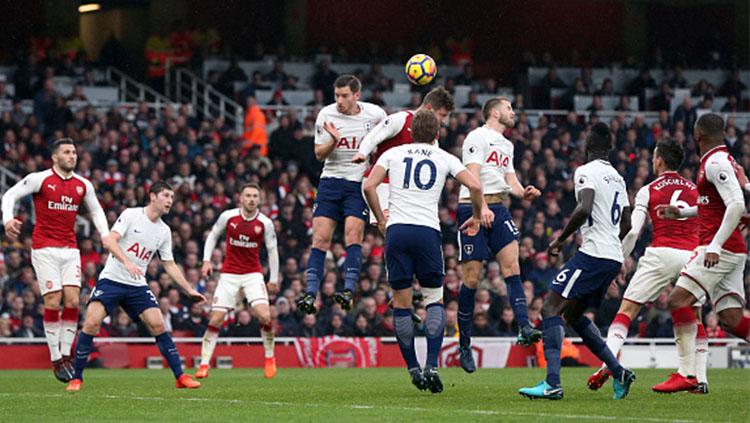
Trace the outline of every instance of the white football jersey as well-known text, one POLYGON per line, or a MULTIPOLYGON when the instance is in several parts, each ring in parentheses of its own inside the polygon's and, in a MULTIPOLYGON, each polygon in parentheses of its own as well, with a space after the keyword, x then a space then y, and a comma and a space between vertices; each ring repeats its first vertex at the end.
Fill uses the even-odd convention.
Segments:
MULTIPOLYGON (((515 172, 513 165, 514 145, 500 133, 484 125, 470 132, 465 139, 462 150, 463 165, 480 164, 480 181, 482 185, 484 194, 508 193, 511 189, 505 179, 506 174, 515 172)), ((469 198, 470 194, 468 188, 461 186, 459 198, 469 198)))
POLYGON ((579 197, 581 190, 589 188, 595 191, 593 208, 590 219, 580 228, 583 240, 580 251, 594 257, 624 262, 620 238, 620 225, 623 209, 630 206, 625 181, 609 162, 604 160, 594 160, 576 169, 574 177, 576 199, 580 201, 579 197))
POLYGON ((440 224, 438 216, 438 203, 448 174, 455 176, 466 168, 461 163, 458 158, 432 144, 420 143, 415 143, 394 147, 385 152, 377 161, 376 166, 380 166, 388 172, 390 192, 388 226, 395 224, 407 224, 431 227, 440 231, 440 224))
MULTIPOLYGON (((121 235, 118 244, 130 261, 134 264, 145 274, 150 261, 157 252, 162 261, 173 261, 172 248, 172 236, 170 227, 159 218, 155 223, 146 216, 145 207, 138 208, 129 208, 123 211, 113 226, 110 232, 116 232, 121 235)), ((137 286, 147 286, 146 277, 133 278, 128 272, 123 263, 110 254, 100 275, 99 279, 106 279, 125 284, 137 286)))
POLYGON ((323 108, 319 113, 316 120, 316 126, 315 145, 331 142, 332 137, 324 128, 324 123, 332 122, 339 131, 341 138, 329 156, 325 160, 321 178, 341 178, 357 182, 361 181, 364 173, 368 166, 367 162, 358 164, 351 161, 356 154, 359 146, 367 133, 386 117, 386 113, 379 106, 364 102, 358 102, 361 111, 355 115, 346 115, 338 112, 335 102, 323 108))

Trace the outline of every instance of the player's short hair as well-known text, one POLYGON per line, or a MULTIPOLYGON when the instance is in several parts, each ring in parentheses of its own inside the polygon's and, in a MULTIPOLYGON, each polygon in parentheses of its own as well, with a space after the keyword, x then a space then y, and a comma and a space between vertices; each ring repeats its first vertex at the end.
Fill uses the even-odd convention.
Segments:
POLYGON ((361 83, 359 79, 355 76, 350 74, 344 74, 337 77, 334 83, 334 88, 338 88, 349 87, 353 93, 358 93, 361 89, 361 83))
POLYGON ((438 110, 442 108, 446 109, 449 113, 455 109, 455 105, 454 100, 451 94, 443 87, 436 87, 428 92, 425 96, 422 102, 422 105, 426 105, 428 104, 432 106, 433 110, 438 110))
POLYGON ((605 154, 609 152, 612 148, 612 138, 608 125, 602 122, 600 122, 593 125, 586 139, 587 151, 605 154))
POLYGON ((149 190, 149 194, 153 194, 157 195, 161 192, 166 190, 173 191, 174 191, 174 189, 171 185, 164 181, 158 181, 151 185, 151 186, 149 190))
POLYGON ((701 135, 714 140, 718 140, 723 139, 724 133, 724 120, 720 115, 713 113, 705 113, 696 122, 695 126, 698 131, 700 131, 701 135))
POLYGON ((75 147, 75 143, 71 138, 65 137, 66 138, 62 138, 55 140, 52 144, 51 149, 51 153, 54 154, 59 150, 61 146, 66 145, 72 145, 75 147))
POLYGON ((673 139, 664 139, 657 142, 656 147, 655 154, 662 159, 669 170, 678 170, 684 159, 684 151, 682 145, 673 139))
POLYGON ((244 183, 240 188, 239 193, 242 193, 245 189, 250 188, 255 189, 260 193, 262 190, 259 184, 258 184, 254 182, 247 182, 249 183, 244 183))
POLYGON ((492 110, 504 101, 509 102, 507 103, 512 103, 510 99, 506 97, 502 96, 493 97, 486 101, 483 106, 482 113, 485 121, 487 121, 491 114, 492 110))
POLYGON ((416 112, 411 122, 412 139, 414 143, 431 143, 435 140, 440 129, 440 123, 438 119, 432 111, 422 109, 416 112))

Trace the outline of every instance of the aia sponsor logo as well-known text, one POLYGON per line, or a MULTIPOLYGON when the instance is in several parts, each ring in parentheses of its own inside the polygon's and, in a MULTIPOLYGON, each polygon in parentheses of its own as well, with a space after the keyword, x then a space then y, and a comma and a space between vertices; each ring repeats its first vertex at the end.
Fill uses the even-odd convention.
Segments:
POLYGON ((357 149, 358 147, 358 139, 355 137, 342 137, 339 141, 336 146, 337 149, 357 149))
POLYGON ((493 151, 486 160, 485 164, 492 164, 499 167, 504 167, 508 166, 509 162, 509 157, 498 153, 497 151, 493 151))
POLYGON ((151 257, 154 252, 149 250, 144 246, 140 246, 140 244, 136 242, 130 246, 127 250, 127 252, 132 253, 137 258, 141 260, 148 261, 151 257))

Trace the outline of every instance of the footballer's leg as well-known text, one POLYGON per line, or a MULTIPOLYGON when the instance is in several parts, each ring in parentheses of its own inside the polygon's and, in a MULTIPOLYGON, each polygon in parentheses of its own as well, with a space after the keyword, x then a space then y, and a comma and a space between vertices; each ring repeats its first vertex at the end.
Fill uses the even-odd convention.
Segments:
POLYGON ((72 372, 73 364, 72 366, 71 349, 75 340, 78 327, 79 310, 80 300, 80 287, 73 285, 63 285, 63 309, 61 315, 61 335, 60 350, 63 362, 72 372))
POLYGON ((533 387, 523 388, 519 389, 519 394, 530 399, 540 398, 545 399, 558 400, 563 398, 563 390, 560 383, 561 349, 564 336, 564 323, 560 314, 568 301, 559 294, 551 289, 544 301, 542 309, 542 316, 544 356, 547 361, 547 375, 545 379, 533 387))
MULTIPOLYGON (((624 298, 616 315, 608 329, 606 341, 606 345, 615 357, 617 357, 627 337, 631 322, 638 314, 641 308, 641 304, 632 301, 624 298)), ((612 374, 604 362, 601 368, 589 377, 587 384, 590 390, 597 390, 603 386, 612 374)))
POLYGON ((325 273, 325 263, 326 253, 330 248, 331 239, 337 223, 334 219, 324 216, 317 216, 313 218, 313 235, 312 246, 305 273, 306 277, 306 292, 296 301, 298 309, 307 314, 314 314, 317 310, 315 304, 320 285, 325 273))
POLYGON ((192 389, 200 387, 200 383, 196 381, 191 377, 183 372, 181 360, 176 347, 169 333, 167 333, 164 323, 163 316, 160 309, 156 307, 150 307, 141 312, 139 316, 156 340, 159 349, 162 355, 166 360, 176 380, 176 388, 187 388, 192 389))
POLYGON ((459 292, 457 317, 459 329, 459 346, 460 364, 464 371, 471 373, 475 371, 476 367, 471 348, 471 330, 473 326, 473 321, 476 292, 484 263, 480 259, 462 262, 462 284, 459 292))
MULTIPOLYGON (((335 293, 334 298, 341 305, 344 310, 351 310, 353 304, 354 294, 359 277, 362 261, 361 244, 363 241, 365 225, 366 221, 360 216, 347 216, 345 220, 345 235, 346 255, 344 265, 344 289, 335 293)), ((363 212, 367 213, 367 207, 363 202, 363 212)))
POLYGON ((690 391, 691 393, 702 394, 708 394, 707 368, 708 354, 708 338, 703 323, 702 325, 701 306, 694 307, 697 323, 697 330, 695 356, 695 369, 697 386, 690 391))
POLYGON ((72 376, 70 370, 63 361, 60 349, 60 343, 62 328, 59 309, 62 298, 62 290, 53 292, 49 292, 43 295, 44 308, 43 323, 46 338, 50 353, 50 358, 55 376, 59 381, 64 382, 70 381, 72 376))
POLYGON ((528 307, 524 290, 520 275, 519 256, 519 248, 517 240, 513 240, 499 251, 496 256, 506 283, 509 300, 513 309, 516 321, 519 326, 519 330, 518 343, 522 345, 530 345, 542 339, 542 332, 531 325, 528 319, 528 307))
POLYGON ((685 287, 696 284, 683 274, 678 281, 669 298, 669 307, 672 318, 679 361, 678 371, 674 373, 664 382, 651 387, 655 392, 664 393, 671 393, 693 389, 696 385, 695 374, 695 355, 697 331, 697 320, 692 306, 697 300, 693 290, 702 290, 699 285, 689 290, 685 287))
POLYGON ((83 379, 83 373, 88 362, 89 356, 93 349, 93 340, 95 336, 99 331, 101 323, 108 314, 105 304, 97 300, 93 300, 88 303, 85 321, 78 337, 78 341, 76 345, 74 364, 74 375, 66 390, 71 391, 80 391, 83 379))
POLYGON ((411 318, 412 304, 412 293, 411 280, 404 279, 397 281, 393 280, 389 281, 393 292, 393 306, 394 330, 401 353, 405 362, 413 384, 420 390, 426 390, 427 386, 423 376, 421 367, 417 359, 414 343, 414 325, 411 318))
POLYGON ((264 356, 264 377, 268 379, 274 378, 277 371, 274 353, 274 333, 272 324, 269 304, 266 299, 266 302, 260 301, 251 302, 253 311, 260 324, 261 336, 263 340, 264 356))
POLYGON ((195 377, 199 379, 207 378, 211 359, 219 336, 220 329, 223 324, 228 310, 224 308, 214 307, 209 314, 209 321, 205 332, 203 338, 201 350, 201 360, 198 371, 196 373, 195 377))

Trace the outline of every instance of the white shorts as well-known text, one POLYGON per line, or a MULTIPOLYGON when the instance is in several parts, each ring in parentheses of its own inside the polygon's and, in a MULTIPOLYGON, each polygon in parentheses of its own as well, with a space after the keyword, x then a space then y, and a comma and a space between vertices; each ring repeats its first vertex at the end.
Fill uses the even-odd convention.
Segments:
POLYGON ((44 295, 53 292, 61 291, 63 286, 70 286, 81 287, 81 268, 80 253, 78 249, 70 248, 47 247, 39 249, 32 249, 31 256, 32 265, 35 271, 41 294, 44 295))
POLYGON ((251 307, 260 304, 269 304, 268 294, 262 273, 238 274, 231 274, 221 273, 219 281, 213 299, 213 308, 234 309, 238 301, 237 297, 240 289, 242 289, 248 302, 251 307))
POLYGON ((700 246, 693 251, 678 280, 676 285, 691 292, 697 299, 706 294, 713 302, 716 313, 731 308, 743 308, 745 295, 743 280, 743 274, 748 254, 736 254, 725 250, 721 250, 719 262, 711 268, 706 268, 704 264, 705 246, 700 246))
POLYGON ((627 300, 641 305, 655 301, 659 295, 667 286, 676 282, 682 270, 694 251, 683 250, 667 247, 647 247, 643 256, 638 261, 637 270, 631 279, 623 297, 627 300))
MULTIPOLYGON (((388 183, 382 183, 377 186, 376 191, 382 209, 387 217, 387 213, 389 206, 390 188, 388 183)), ((371 207, 369 210, 370 211, 369 216, 370 224, 377 224, 377 221, 371 207)), ((364 188, 364 182, 367 179, 365 178, 362 185, 364 188)), ((364 189, 363 191, 363 198, 367 199, 364 195, 364 189)))

